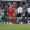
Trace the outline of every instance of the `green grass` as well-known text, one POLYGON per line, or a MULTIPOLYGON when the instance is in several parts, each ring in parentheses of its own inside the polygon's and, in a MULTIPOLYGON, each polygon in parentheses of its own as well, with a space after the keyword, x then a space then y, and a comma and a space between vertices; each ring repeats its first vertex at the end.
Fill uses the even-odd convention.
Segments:
POLYGON ((0 24, 0 30, 30 30, 30 24, 0 24))

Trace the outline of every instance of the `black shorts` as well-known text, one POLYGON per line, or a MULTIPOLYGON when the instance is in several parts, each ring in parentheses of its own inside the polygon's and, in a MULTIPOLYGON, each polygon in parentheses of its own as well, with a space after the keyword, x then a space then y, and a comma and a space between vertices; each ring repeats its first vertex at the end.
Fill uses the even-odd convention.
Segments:
POLYGON ((20 13, 15 16, 17 17, 21 17, 21 13, 20 13))

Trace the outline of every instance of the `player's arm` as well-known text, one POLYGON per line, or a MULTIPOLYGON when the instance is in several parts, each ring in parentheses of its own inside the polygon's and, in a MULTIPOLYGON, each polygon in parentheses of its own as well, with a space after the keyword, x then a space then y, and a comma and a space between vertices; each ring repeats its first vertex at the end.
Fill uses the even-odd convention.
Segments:
POLYGON ((8 14, 9 8, 7 8, 7 16, 8 14))

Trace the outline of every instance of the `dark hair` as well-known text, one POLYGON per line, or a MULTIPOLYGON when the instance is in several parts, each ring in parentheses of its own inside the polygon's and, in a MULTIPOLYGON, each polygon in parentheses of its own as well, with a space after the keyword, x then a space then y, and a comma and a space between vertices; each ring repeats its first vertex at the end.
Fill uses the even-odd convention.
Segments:
POLYGON ((25 5, 25 1, 24 2, 23 0, 22 5, 25 5))

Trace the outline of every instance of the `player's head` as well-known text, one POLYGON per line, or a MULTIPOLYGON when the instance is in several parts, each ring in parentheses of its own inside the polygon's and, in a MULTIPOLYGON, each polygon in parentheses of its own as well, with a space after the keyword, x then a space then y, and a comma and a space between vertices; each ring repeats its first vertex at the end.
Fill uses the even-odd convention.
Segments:
POLYGON ((12 5, 9 5, 9 8, 12 8, 12 5))
POLYGON ((10 5, 8 6, 12 7, 12 5, 10 5))
POLYGON ((13 2, 13 9, 16 9, 16 2, 13 2))
POLYGON ((16 2, 13 2, 13 4, 16 4, 16 2))
POLYGON ((13 5, 16 5, 16 2, 13 2, 13 5))

